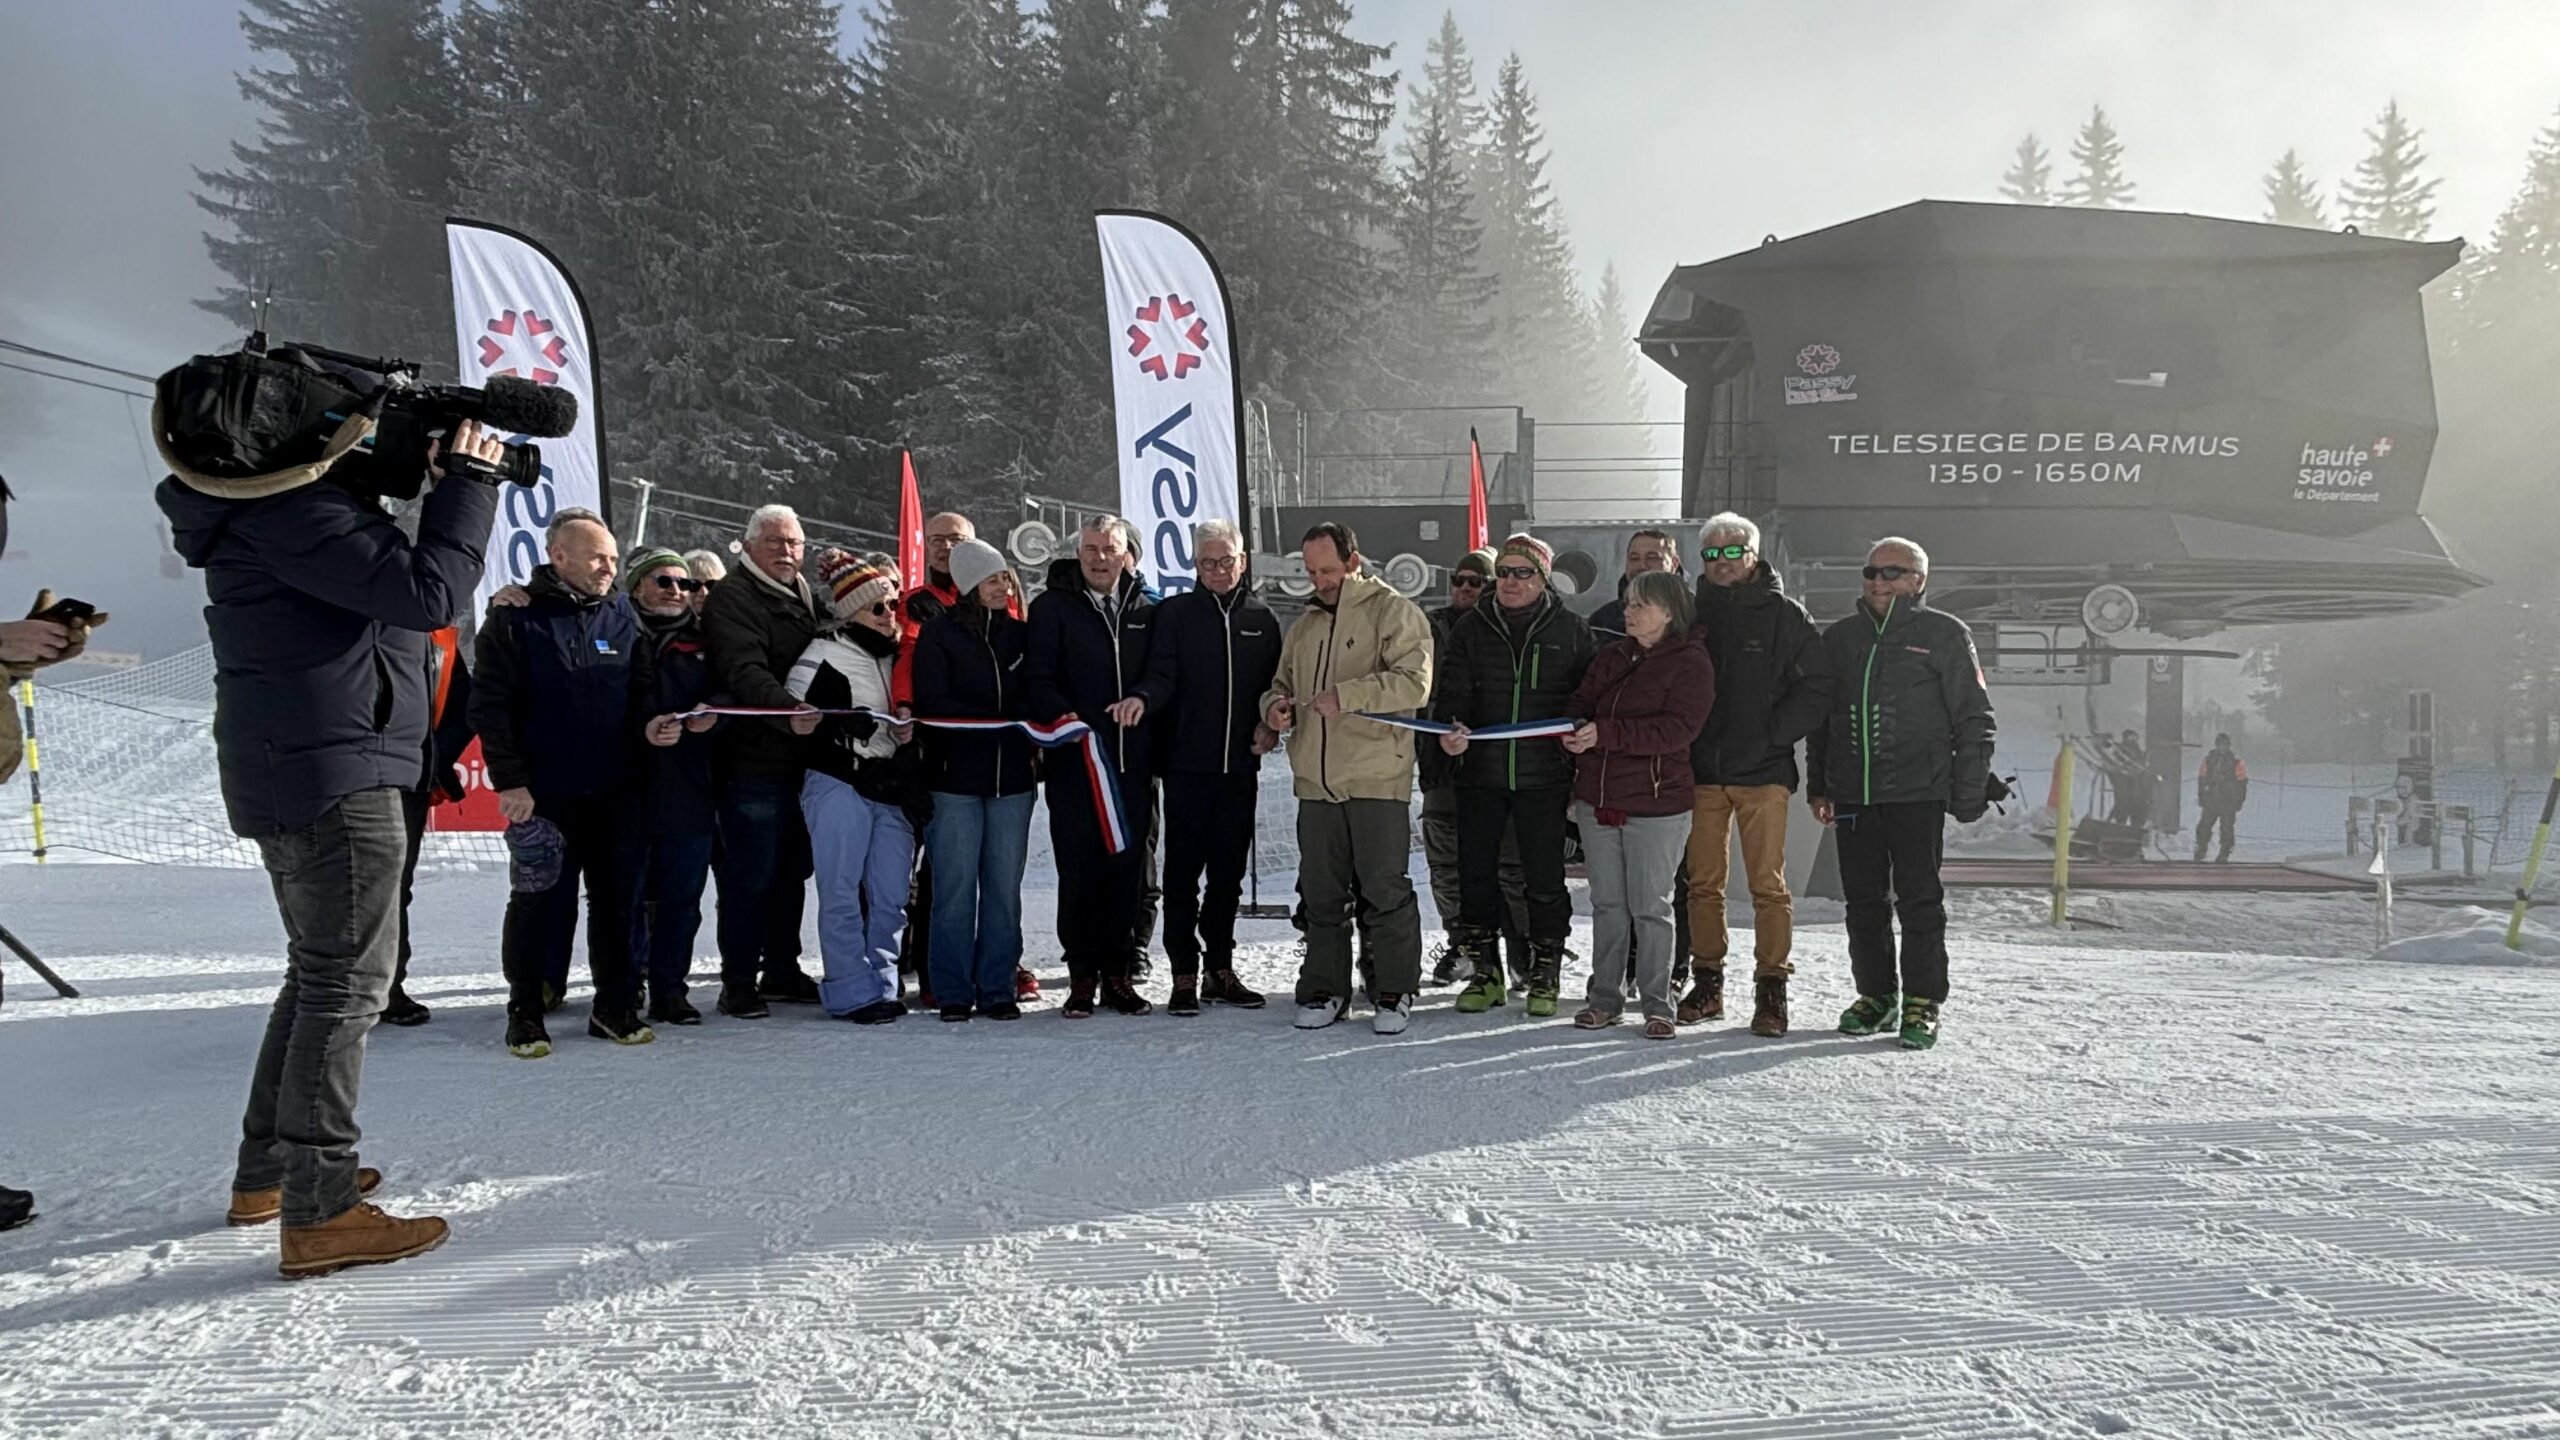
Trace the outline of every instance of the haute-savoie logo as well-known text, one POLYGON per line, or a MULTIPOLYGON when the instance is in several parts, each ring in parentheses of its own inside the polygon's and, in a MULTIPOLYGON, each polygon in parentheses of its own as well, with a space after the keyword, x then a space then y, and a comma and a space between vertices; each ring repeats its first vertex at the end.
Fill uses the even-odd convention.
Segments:
POLYGON ((511 309, 486 322, 487 333, 479 338, 477 357, 485 375, 517 376, 545 385, 556 384, 569 354, 554 322, 529 309, 519 312, 511 309))
POLYGON ((1202 364, 1210 343, 1206 321, 1197 315, 1198 306, 1183 300, 1177 293, 1153 296, 1134 310, 1134 322, 1126 329, 1129 339, 1128 354, 1137 359, 1139 369, 1160 381, 1182 378, 1202 364))

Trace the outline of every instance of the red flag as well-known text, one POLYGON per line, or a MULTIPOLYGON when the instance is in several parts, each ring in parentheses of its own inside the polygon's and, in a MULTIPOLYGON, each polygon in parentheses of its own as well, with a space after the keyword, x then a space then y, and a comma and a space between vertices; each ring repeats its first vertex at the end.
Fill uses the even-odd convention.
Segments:
POLYGON ((1468 522, 1468 546, 1471 551, 1484 548, 1490 543, 1489 522, 1482 452, 1475 428, 1470 427, 1470 488, 1468 522))
POLYGON ((924 584, 926 559, 923 518, 915 469, 910 452, 902 451, 902 485, 899 514, 897 562, 903 584, 911 588, 924 584))

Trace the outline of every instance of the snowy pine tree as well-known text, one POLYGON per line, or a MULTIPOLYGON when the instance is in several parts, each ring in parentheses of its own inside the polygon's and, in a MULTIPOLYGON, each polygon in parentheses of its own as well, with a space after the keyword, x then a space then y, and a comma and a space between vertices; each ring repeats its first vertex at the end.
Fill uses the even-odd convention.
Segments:
POLYGON ((2427 158, 2418 147, 2420 132, 2408 122, 2393 99, 2373 127, 2365 132, 2374 147, 2358 164, 2356 174, 2341 187, 2345 219, 2363 234, 2409 239, 2425 239, 2433 217, 2433 200, 2439 181, 2420 177, 2427 158))
POLYGON ((437 376, 451 375, 452 322, 442 221, 456 199, 460 88, 438 0, 247 0, 239 23, 261 62, 239 78, 241 93, 261 108, 255 141, 233 144, 231 168, 197 172, 199 206, 221 223, 205 242, 228 282, 202 306, 247 330, 262 314, 272 336, 424 362, 437 376))
POLYGON ((1467 177, 1469 158, 1453 128, 1460 113, 1455 106, 1435 105, 1419 90, 1414 94, 1413 126, 1401 147, 1390 226, 1392 284, 1391 323, 1380 341, 1401 403, 1413 405, 1483 404, 1490 402, 1497 371, 1490 309, 1497 283, 1482 270, 1482 234, 1467 177))
POLYGON ((2032 131, 2020 141, 2014 153, 2011 165, 2001 178, 2000 193, 2008 200, 2020 204, 2047 205, 2054 202, 2050 183, 2051 167, 2050 156, 2032 131))
POLYGON ((2560 119, 2538 134, 2528 157, 2525 180, 2493 229, 2489 245, 2478 256, 2466 286, 2470 309, 2479 323, 2495 323, 2503 313, 2542 308, 2560 301, 2560 119))
POLYGON ((1637 328, 1613 262, 1604 267, 1599 291, 1592 307, 1593 345, 1603 378, 1602 409, 1593 419, 1631 421, 1642 420, 1649 410, 1648 367, 1633 341, 1637 328))
POLYGON ((2296 152, 2289 147, 2262 183, 2268 208, 2264 217, 2268 222, 2309 228, 2328 229, 2329 224, 2318 186, 2304 171, 2296 152))
POLYGON ((1600 361, 1560 213, 1544 176, 1548 149, 1519 55, 1508 56, 1499 70, 1478 172, 1484 188, 1478 198, 1483 218, 1482 268, 1497 282, 1490 310, 1494 354, 1498 357, 1497 391, 1548 420, 1594 418, 1602 408, 1615 409, 1610 376, 1600 361))
POLYGON ((2079 168, 2063 187, 2062 198, 2065 204, 2094 208, 2122 208, 2135 203, 2135 187, 2123 172, 2123 147, 2102 105, 2096 105, 2075 138, 2070 154, 2079 168))

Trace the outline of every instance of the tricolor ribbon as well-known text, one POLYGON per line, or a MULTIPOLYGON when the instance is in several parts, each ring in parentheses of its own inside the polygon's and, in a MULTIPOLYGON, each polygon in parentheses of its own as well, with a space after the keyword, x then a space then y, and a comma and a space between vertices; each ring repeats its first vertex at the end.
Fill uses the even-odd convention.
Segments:
MULTIPOLYGON (((1565 736, 1576 730, 1583 722, 1567 717, 1518 722, 1471 728, 1467 731, 1470 741, 1502 741, 1565 736)), ((1427 734, 1442 735, 1453 733, 1457 728, 1452 723, 1412 716, 1371 712, 1356 712, 1366 719, 1427 734)))
POLYGON ((1085 721, 1071 715, 1047 723, 991 718, 945 718, 911 717, 904 721, 865 707, 814 710, 706 705, 696 707, 677 718, 710 715, 786 718, 805 713, 837 717, 866 715, 884 724, 910 723, 939 731, 986 733, 1018 729, 1044 750, 1075 746, 1082 754, 1087 781, 1108 853, 1116 855, 1128 850, 1131 842, 1115 781, 1099 736, 1085 721))

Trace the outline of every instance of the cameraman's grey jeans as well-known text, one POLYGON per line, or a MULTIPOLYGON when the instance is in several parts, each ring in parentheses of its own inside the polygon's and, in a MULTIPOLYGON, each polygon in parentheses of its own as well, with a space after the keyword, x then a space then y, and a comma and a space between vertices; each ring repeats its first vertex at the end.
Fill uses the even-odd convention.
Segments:
POLYGON ((302 830, 258 840, 288 937, 288 966, 255 1068, 233 1188, 248 1190, 282 1187, 282 1221, 290 1227, 325 1223, 358 1202, 355 1110, 366 1036, 384 1007, 398 958, 401 877, 407 842, 400 791, 385 787, 350 794, 302 830))

